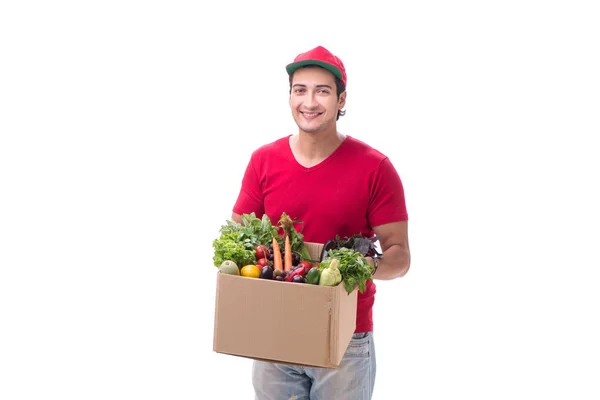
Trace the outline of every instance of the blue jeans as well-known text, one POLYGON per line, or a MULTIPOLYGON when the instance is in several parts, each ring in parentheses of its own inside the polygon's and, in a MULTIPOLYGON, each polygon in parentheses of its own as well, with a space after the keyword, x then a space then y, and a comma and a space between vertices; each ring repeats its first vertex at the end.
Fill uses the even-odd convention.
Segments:
POLYGON ((354 334, 338 368, 333 369, 327 368, 292 366, 266 362, 254 361, 253 366, 253 384, 257 400, 367 400, 371 399, 374 387, 376 371, 376 364, 375 351, 372 332, 354 334))

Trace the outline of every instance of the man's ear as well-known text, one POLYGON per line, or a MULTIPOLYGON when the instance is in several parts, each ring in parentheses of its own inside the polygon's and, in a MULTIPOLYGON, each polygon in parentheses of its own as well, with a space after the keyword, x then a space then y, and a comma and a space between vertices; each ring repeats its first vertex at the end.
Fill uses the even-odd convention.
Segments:
POLYGON ((338 100, 338 107, 340 110, 344 108, 346 100, 346 91, 345 91, 341 93, 338 100))

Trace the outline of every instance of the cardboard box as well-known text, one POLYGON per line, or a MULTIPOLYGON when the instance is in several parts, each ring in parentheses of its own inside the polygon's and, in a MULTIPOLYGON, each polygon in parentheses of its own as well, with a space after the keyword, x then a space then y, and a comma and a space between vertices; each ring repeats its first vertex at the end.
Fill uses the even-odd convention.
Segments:
MULTIPOLYGON (((339 365, 354 332, 356 323, 357 289, 348 295, 342 283, 333 287, 259 279, 217 273, 213 350, 219 353, 287 364, 335 368, 339 365)), ((306 243, 312 259, 320 259, 322 244, 306 243)))

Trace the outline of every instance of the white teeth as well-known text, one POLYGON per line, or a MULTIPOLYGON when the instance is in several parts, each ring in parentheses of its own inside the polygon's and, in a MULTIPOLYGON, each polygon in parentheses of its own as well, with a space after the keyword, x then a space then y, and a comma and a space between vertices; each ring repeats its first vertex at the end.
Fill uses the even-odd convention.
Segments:
POLYGON ((313 117, 318 115, 318 113, 303 113, 305 116, 309 117, 313 117))

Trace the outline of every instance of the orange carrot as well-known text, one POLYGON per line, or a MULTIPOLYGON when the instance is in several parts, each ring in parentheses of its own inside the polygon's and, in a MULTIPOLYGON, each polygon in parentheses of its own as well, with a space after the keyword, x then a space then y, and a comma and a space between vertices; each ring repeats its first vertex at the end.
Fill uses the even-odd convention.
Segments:
POLYGON ((285 236, 285 237, 284 258, 285 256, 284 265, 284 270, 289 272, 292 268, 292 263, 293 265, 292 258, 292 253, 290 241, 288 235, 285 236))
POLYGON ((273 259, 273 268, 277 270, 283 271, 282 255, 280 249, 280 247, 275 237, 272 241, 273 259))

